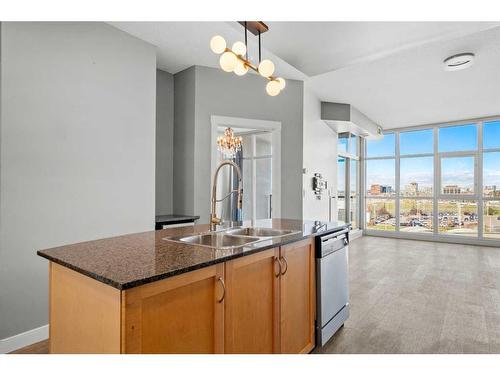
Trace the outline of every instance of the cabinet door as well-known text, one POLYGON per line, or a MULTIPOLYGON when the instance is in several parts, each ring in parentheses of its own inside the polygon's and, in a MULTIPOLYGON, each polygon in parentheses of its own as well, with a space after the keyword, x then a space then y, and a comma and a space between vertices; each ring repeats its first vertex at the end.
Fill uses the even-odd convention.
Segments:
POLYGON ((218 264, 124 291, 122 303, 123 314, 122 337, 122 352, 129 353, 223 353, 223 301, 221 301, 224 291, 223 280, 224 264, 218 264))
POLYGON ((308 353, 315 347, 315 263, 314 244, 313 240, 305 240, 280 247, 280 260, 282 264, 282 274, 280 278, 280 283, 281 337, 281 342, 280 349, 281 353, 308 353))
POLYGON ((274 353, 279 352, 279 266, 278 262, 279 248, 276 248, 232 260, 227 262, 225 270, 227 291, 225 299, 224 332, 225 339, 224 344, 226 353, 274 353))

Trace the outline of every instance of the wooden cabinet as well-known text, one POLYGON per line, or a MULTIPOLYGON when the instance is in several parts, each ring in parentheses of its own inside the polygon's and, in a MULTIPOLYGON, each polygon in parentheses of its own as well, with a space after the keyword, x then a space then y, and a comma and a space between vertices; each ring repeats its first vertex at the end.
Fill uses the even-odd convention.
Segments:
POLYGON ((314 244, 310 239, 305 241, 297 242, 283 246, 280 251, 280 258, 283 269, 280 278, 280 333, 281 337, 280 344, 280 353, 308 353, 315 347, 315 303, 316 299, 315 290, 315 263, 314 244))
POLYGON ((315 262, 314 245, 311 240, 305 240, 227 262, 225 268, 227 291, 225 303, 225 353, 308 353, 315 347, 315 262))
POLYGON ((121 294, 119 290, 63 266, 49 262, 49 348, 50 353, 83 353, 92 354, 99 353, 120 354, 120 330, 121 294))
POLYGON ((219 264, 124 291, 122 303, 124 320, 122 336, 122 352, 127 353, 223 353, 223 315, 224 303, 223 299, 224 291, 222 279, 224 275, 224 264, 219 264))
POLYGON ((50 352, 55 353, 308 353, 314 346, 315 294, 314 246, 312 240, 306 240, 244 256, 222 263, 122 291, 59 265, 50 262, 50 352))
POLYGON ((279 248, 276 248, 226 262, 225 269, 227 293, 225 299, 224 333, 225 339, 225 353, 279 353, 279 266, 278 262, 279 248))

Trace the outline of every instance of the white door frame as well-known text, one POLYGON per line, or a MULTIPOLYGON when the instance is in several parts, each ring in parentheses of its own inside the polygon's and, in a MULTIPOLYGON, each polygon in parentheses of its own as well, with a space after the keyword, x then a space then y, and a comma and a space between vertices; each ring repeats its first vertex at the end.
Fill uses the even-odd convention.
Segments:
POLYGON ((217 167, 217 150, 216 146, 217 132, 218 127, 228 127, 252 129, 266 131, 270 131, 272 135, 272 203, 272 218, 277 218, 281 217, 281 122, 277 121, 253 119, 233 117, 213 115, 210 117, 211 123, 211 135, 210 144, 214 146, 211 147, 211 175, 213 176, 217 167))

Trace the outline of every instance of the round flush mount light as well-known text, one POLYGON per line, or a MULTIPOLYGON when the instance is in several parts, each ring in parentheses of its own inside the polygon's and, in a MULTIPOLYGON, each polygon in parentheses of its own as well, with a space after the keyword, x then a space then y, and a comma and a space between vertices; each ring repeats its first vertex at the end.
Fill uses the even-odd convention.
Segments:
POLYGON ((461 70, 470 67, 473 63, 475 56, 473 53, 462 53, 451 56, 447 58, 443 62, 445 70, 450 71, 461 70))

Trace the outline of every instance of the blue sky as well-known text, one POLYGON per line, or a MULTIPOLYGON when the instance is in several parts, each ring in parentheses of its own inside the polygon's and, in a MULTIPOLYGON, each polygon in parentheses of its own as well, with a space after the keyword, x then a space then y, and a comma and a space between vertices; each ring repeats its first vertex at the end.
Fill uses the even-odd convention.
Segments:
MULTIPOLYGON (((477 149, 477 129, 476 124, 439 128, 439 152, 465 151, 477 149)), ((442 158, 442 185, 449 185, 456 184, 463 187, 473 187, 474 175, 474 161, 472 157, 442 158)), ((420 186, 433 186, 433 157, 420 157, 418 158, 401 158, 401 188, 413 181, 418 182, 420 186)), ((418 131, 404 132, 400 133, 400 155, 407 155, 433 152, 433 129, 427 129, 418 131)), ((391 185, 395 189, 395 160, 367 160, 367 189, 373 184, 391 185)), ((483 152, 483 186, 496 185, 500 188, 500 152, 483 152)), ((386 134, 382 140, 376 141, 367 141, 367 153, 369 157, 386 156, 393 156, 395 152, 395 134, 386 134)), ((485 149, 500 148, 500 121, 484 123, 483 132, 483 145, 485 149)))
POLYGON ((474 158, 469 156, 465 157, 441 158, 441 164, 442 186, 451 185, 455 185, 472 189, 474 185, 474 158))
POLYGON ((485 152, 483 159, 483 185, 486 186, 496 185, 499 190, 500 188, 500 152, 485 152))
POLYGON ((418 154, 429 153, 433 153, 434 142, 433 129, 428 129, 424 130, 400 133, 400 155, 418 154))
POLYGON ((431 155, 430 157, 406 158, 401 158, 400 163, 401 167, 400 178, 401 183, 401 188, 403 188, 411 182, 417 182, 420 188, 425 187, 433 187, 433 169, 434 171, 433 160, 434 159, 431 155))
POLYGON ((464 151, 477 150, 477 127, 474 123, 469 125, 467 125, 439 128, 438 148, 439 152, 464 151))
POLYGON ((383 159, 381 160, 367 160, 367 170, 366 179, 367 177, 366 185, 367 191, 372 184, 376 184, 387 185, 392 186, 395 190, 395 163, 394 159, 383 159))
POLYGON ((367 142, 367 157, 372 157, 391 156, 395 155, 395 135, 391 133, 384 135, 383 139, 377 140, 372 140, 367 142))
POLYGON ((483 129, 483 149, 494 148, 500 148, 500 121, 494 121, 492 122, 488 122, 484 124, 483 129))

